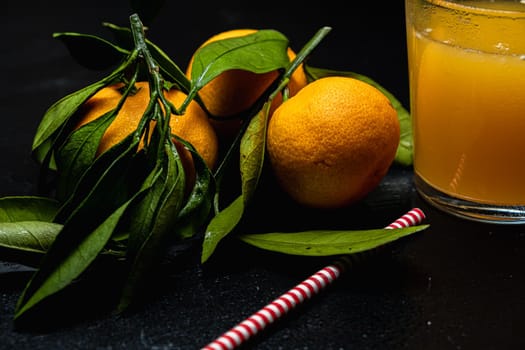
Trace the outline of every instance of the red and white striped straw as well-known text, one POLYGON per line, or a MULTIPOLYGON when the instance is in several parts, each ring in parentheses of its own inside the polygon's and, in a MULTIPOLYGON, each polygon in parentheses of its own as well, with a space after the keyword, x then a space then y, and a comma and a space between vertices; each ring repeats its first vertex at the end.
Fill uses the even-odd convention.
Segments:
MULTIPOLYGON (((231 350, 239 346, 271 324, 305 301, 311 298, 336 280, 341 274, 351 261, 351 258, 345 256, 334 263, 325 267, 314 274, 244 320, 201 349, 202 350, 231 350)), ((403 228, 416 225, 423 221, 425 215, 420 208, 414 208, 384 228, 389 229, 394 229, 403 228)))

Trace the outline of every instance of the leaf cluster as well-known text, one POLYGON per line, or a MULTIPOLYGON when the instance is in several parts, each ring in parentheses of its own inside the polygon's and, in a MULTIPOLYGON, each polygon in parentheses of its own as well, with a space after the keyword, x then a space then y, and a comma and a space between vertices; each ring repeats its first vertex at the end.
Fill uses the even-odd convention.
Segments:
MULTIPOLYGON (((113 41, 90 35, 77 33, 55 33, 54 37, 62 41, 69 49, 73 57, 88 68, 111 71, 101 79, 60 99, 45 112, 33 139, 32 156, 41 165, 40 182, 41 195, 30 197, 9 197, 0 199, 0 257, 35 267, 35 272, 24 289, 15 311, 15 320, 23 319, 49 298, 78 280, 102 257, 110 257, 121 264, 124 277, 116 310, 122 312, 134 303, 146 283, 150 271, 160 262, 168 247, 192 240, 201 242, 201 262, 205 264, 225 237, 235 231, 256 191, 263 170, 268 113, 273 98, 281 91, 286 97, 286 86, 293 71, 303 62, 310 81, 329 75, 351 76, 375 85, 387 95, 398 112, 403 132, 395 161, 406 166, 412 164, 410 116, 395 97, 370 78, 351 72, 340 72, 308 66, 305 60, 332 28, 322 27, 301 50, 293 62, 289 62, 287 54, 288 39, 276 30, 262 30, 245 37, 228 39, 205 46, 196 53, 191 79, 187 78, 174 61, 146 37, 144 28, 137 14, 130 16, 130 29, 107 23, 103 24, 113 35, 113 41), (222 159, 218 168, 213 174, 191 143, 170 132, 169 123, 171 115, 182 114, 193 99, 207 109, 198 96, 199 90, 216 76, 229 69, 242 69, 258 73, 278 70, 279 76, 252 108, 245 113, 243 127, 222 159), (122 141, 100 155, 96 154, 100 140, 128 97, 134 93, 135 81, 148 80, 150 87, 150 100, 137 128, 122 141), (86 100, 103 88, 116 82, 123 83, 121 100, 113 109, 92 122, 74 130, 76 113, 86 100), (187 189, 186 173, 174 140, 183 144, 193 155, 196 178, 194 185, 187 189), (226 173, 233 165, 238 166, 240 183, 234 196, 224 194, 229 190, 223 181, 226 173), (180 89, 188 95, 180 106, 175 106, 165 99, 163 91, 168 88, 180 89), (86 60, 85 50, 96 53, 97 60, 86 60)), ((389 230, 290 233, 272 233, 265 235, 237 235, 242 241, 260 248, 288 254, 317 255, 348 254, 372 249, 407 235, 423 230, 426 226, 416 226, 393 235, 389 230)))

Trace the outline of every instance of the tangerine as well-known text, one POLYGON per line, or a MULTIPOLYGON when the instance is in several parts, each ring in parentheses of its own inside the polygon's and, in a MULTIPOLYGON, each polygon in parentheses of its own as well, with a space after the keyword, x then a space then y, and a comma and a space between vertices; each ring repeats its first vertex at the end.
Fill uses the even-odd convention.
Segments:
MULTIPOLYGON (((183 115, 171 115, 170 122, 171 132, 192 144, 211 170, 215 167, 218 156, 218 143, 217 136, 209 121, 205 112, 195 101, 191 101, 183 115)), ((142 116, 145 111, 150 100, 149 86, 148 82, 140 81, 135 84, 137 89, 135 93, 128 95, 121 109, 113 121, 106 130, 100 141, 97 151, 97 155, 102 153, 122 140, 136 129, 142 116)), ((120 90, 123 86, 122 82, 102 88, 85 102, 77 112, 78 122, 75 129, 98 118, 116 107, 122 95, 120 90)), ((176 106, 179 106, 186 97, 184 93, 175 89, 165 92, 165 96, 176 106)), ((192 162, 191 155, 178 141, 174 141, 179 151, 183 162, 192 162)))
POLYGON ((385 175, 394 159, 400 138, 400 125, 397 117, 397 113, 386 96, 374 87, 364 82, 353 78, 333 76, 318 79, 310 83, 276 109, 269 122, 267 136, 267 149, 271 166, 277 181, 285 192, 297 202, 308 207, 321 208, 339 208, 353 203, 363 198, 377 186, 385 175))
MULTIPOLYGON (((238 69, 231 69, 220 74, 199 90, 199 95, 211 115, 211 122, 220 138, 227 140, 236 135, 242 123, 242 119, 235 117, 251 107, 278 77, 279 72, 275 71, 264 73, 254 73, 250 71, 238 69)), ((248 28, 228 30, 214 35, 201 44, 199 48, 216 41, 231 38, 244 36, 255 33, 259 30, 248 28)), ((288 86, 290 96, 292 96, 307 84, 307 78, 302 64, 292 73, 288 86)), ((271 113, 283 101, 280 93, 272 102, 271 113)), ((186 70, 186 76, 191 79, 192 66, 195 54, 191 58, 186 70)), ((289 47, 286 51, 291 62, 296 57, 296 53, 289 47)))

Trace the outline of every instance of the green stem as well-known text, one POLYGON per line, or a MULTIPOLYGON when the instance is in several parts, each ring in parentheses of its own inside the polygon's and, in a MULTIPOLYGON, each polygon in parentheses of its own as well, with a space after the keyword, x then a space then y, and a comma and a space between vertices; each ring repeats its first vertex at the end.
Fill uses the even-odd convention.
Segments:
POLYGON ((316 33, 297 54, 284 76, 289 78, 295 70, 305 59, 319 44, 324 38, 331 30, 331 27, 324 26, 316 32, 316 33))
MULTIPOLYGON (((280 92, 284 89, 289 82, 290 77, 293 73, 306 58, 319 44, 324 38, 331 30, 331 27, 324 26, 316 32, 316 33, 297 54, 295 58, 290 65, 284 74, 277 89, 270 95, 270 99, 272 99, 280 92)), ((287 96, 283 96, 283 101, 287 100, 287 96)))
MULTIPOLYGON (((160 100, 161 109, 153 112, 153 116, 160 116, 157 120, 163 135, 163 139, 171 139, 170 134, 169 123, 173 106, 166 98, 162 90, 164 81, 162 76, 160 73, 160 68, 159 66, 149 51, 145 38, 144 27, 137 13, 130 16, 131 28, 136 49, 143 58, 147 66, 149 74, 150 90, 150 104, 147 109, 146 113, 149 111, 153 104, 160 100)), ((159 147, 159 152, 163 151, 163 147, 159 147)))
POLYGON ((149 51, 145 40, 145 36, 144 27, 138 15, 133 13, 130 17, 131 27, 135 45, 137 49, 141 52, 148 66, 149 71, 151 76, 154 77, 157 82, 160 82, 161 78, 159 72, 159 67, 149 51))

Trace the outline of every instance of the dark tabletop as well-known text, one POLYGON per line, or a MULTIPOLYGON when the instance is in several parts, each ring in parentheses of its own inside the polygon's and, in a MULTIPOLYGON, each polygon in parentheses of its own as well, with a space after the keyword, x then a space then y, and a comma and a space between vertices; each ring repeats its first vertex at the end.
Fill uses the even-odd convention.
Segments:
MULTIPOLYGON (((411 168, 394 166, 379 187, 362 202, 350 208, 323 214, 307 212, 286 201, 266 198, 259 205, 250 219, 248 227, 260 229, 318 227, 381 228, 415 206, 422 209, 430 226, 426 231, 396 242, 357 264, 326 290, 296 309, 247 343, 244 348, 276 349, 525 349, 525 227, 492 225, 461 220, 433 209, 423 202, 413 188, 411 168)), ((197 254, 168 257, 159 270, 148 297, 142 305, 123 315, 114 315, 103 307, 103 285, 110 282, 101 277, 99 286, 77 286, 78 291, 58 301, 55 309, 42 313, 44 329, 16 329, 12 323, 15 304, 32 272, 28 267, 0 261, 0 349, 199 349, 321 268, 332 262, 330 258, 302 258, 261 251, 232 239, 223 243, 207 266, 199 265, 197 254)), ((336 1, 291 4, 282 0, 257 3, 216 1, 211 4, 194 1, 178 2, 168 0, 162 12, 150 26, 148 37, 165 51, 183 68, 198 45, 213 34, 229 29, 245 27, 277 29, 289 37, 292 46, 298 50, 322 26, 331 26, 332 30, 307 61, 313 66, 357 72, 372 77, 408 105, 408 89, 403 1, 373 2, 357 5, 349 1, 344 7, 336 1)), ((0 196, 35 194, 38 168, 30 156, 32 137, 43 113, 56 100, 98 79, 99 75, 76 64, 62 44, 51 37, 52 33, 69 31, 105 35, 101 22, 106 21, 127 27, 132 11, 125 0, 56 1, 27 2, 8 0, 1 3, 2 43, 0 52, 3 81, 0 96, 0 196)))

